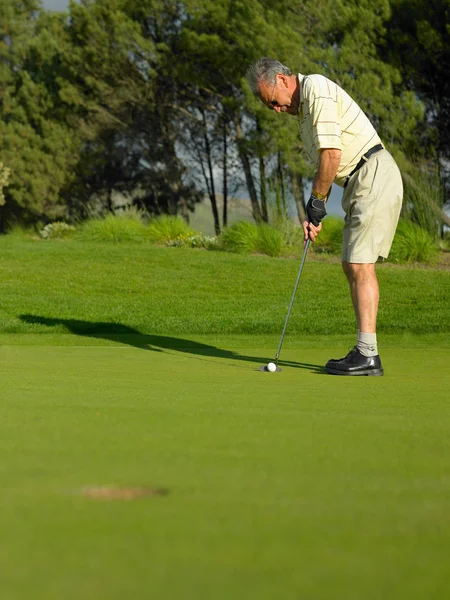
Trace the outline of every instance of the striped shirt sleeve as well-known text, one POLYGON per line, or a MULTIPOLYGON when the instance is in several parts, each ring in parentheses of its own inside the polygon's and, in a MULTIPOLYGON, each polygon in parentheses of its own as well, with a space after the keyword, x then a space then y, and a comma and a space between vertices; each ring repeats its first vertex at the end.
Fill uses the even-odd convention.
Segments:
POLYGON ((318 150, 328 148, 342 149, 341 140, 341 130, 339 114, 338 100, 335 88, 329 85, 327 80, 324 77, 320 87, 312 87, 309 96, 309 111, 312 122, 312 128, 313 142, 318 150))

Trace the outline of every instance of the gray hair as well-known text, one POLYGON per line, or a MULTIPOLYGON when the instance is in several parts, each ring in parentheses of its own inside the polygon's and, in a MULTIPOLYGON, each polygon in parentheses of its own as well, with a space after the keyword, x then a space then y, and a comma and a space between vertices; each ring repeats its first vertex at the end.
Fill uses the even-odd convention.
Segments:
POLYGON ((264 57, 255 62, 247 69, 246 76, 247 81, 252 91, 257 96, 259 92, 259 87, 262 83, 270 86, 275 84, 277 75, 281 73, 288 76, 292 75, 291 70, 280 62, 270 58, 264 57))

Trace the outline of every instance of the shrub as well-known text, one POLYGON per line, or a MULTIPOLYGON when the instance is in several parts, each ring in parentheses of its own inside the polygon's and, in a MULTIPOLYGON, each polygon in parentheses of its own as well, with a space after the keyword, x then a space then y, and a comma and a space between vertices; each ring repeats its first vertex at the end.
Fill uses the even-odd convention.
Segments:
POLYGON ((39 232, 41 237, 44 239, 60 239, 67 238, 72 236, 76 229, 75 227, 66 223, 62 221, 56 221, 58 222, 49 223, 39 232))
POLYGON ((8 185, 10 177, 11 172, 10 169, 4 166, 3 163, 0 163, 0 205, 4 205, 5 204, 5 200, 3 192, 3 189, 8 185))
POLYGON ((149 240, 155 243, 164 244, 185 237, 193 236, 196 233, 189 227, 185 221, 178 217, 166 215, 162 215, 152 220, 151 220, 146 229, 146 235, 149 240))
POLYGON ((220 250, 220 243, 218 237, 212 236, 208 236, 201 233, 193 236, 189 238, 189 246, 195 248, 204 248, 208 250, 220 250))
POLYGON ((435 262, 440 252, 438 243, 427 231, 411 221, 401 219, 396 232, 389 257, 391 261, 402 263, 414 262, 431 263, 435 262))
POLYGON ((255 224, 245 221, 240 221, 224 229, 220 237, 220 243, 223 250, 230 252, 234 252, 244 254, 248 254, 256 251, 258 244, 258 229, 255 224))
POLYGON ((174 239, 166 241, 166 245, 172 247, 179 247, 202 248, 206 249, 211 250, 219 249, 219 245, 218 238, 208 236, 202 233, 194 233, 196 234, 185 236, 187 235, 181 235, 174 239))
POLYGON ((121 215, 111 214, 101 219, 94 219, 84 222, 79 231, 79 238, 96 241, 119 242, 141 241, 145 239, 146 233, 146 228, 137 213, 125 213, 121 215))

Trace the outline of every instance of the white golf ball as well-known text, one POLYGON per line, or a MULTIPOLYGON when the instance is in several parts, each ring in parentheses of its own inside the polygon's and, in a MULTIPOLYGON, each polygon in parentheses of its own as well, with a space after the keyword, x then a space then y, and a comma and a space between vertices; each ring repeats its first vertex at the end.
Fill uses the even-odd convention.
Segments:
POLYGON ((267 366, 267 370, 270 372, 275 372, 276 370, 276 364, 272 362, 269 362, 267 366))

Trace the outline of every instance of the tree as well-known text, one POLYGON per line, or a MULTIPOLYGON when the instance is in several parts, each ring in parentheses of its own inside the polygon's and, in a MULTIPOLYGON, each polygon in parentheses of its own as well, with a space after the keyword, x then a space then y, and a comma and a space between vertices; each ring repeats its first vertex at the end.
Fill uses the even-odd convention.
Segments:
POLYGON ((4 163, 11 171, 10 183, 5 193, 5 203, 0 209, 0 231, 4 232, 10 222, 16 219, 31 222, 44 218, 56 218, 64 214, 65 209, 60 196, 61 188, 71 179, 71 169, 76 157, 77 137, 66 122, 55 119, 55 114, 58 110, 58 98, 51 86, 54 80, 46 77, 52 60, 55 41, 48 34, 45 41, 38 34, 38 3, 34 0, 24 0, 20 2, 3 3, 0 8, 0 155, 4 163))
POLYGON ((0 8, 0 158, 11 171, 11 183, 6 192, 6 205, 0 211, 0 227, 13 218, 33 221, 61 216, 87 216, 93 205, 101 211, 113 211, 115 194, 151 213, 182 213, 186 219, 206 190, 211 203, 216 233, 227 223, 227 199, 233 181, 245 183, 256 222, 269 220, 271 198, 279 198, 279 213, 285 213, 287 199, 294 196, 300 220, 304 217, 304 187, 313 174, 304 159, 296 119, 278 117, 266 109, 248 90, 243 76, 249 64, 263 55, 277 58, 299 73, 322 73, 338 82, 363 106, 391 150, 410 155, 417 147, 417 124, 422 116, 422 106, 415 93, 404 88, 399 67, 386 59, 385 37, 390 15, 390 1, 382 0, 375 6, 368 0, 306 0, 300 5, 284 0, 275 3, 264 0, 83 0, 71 3, 69 15, 38 12, 35 0, 22 0, 0 8), (220 190, 225 198, 221 225, 217 200, 220 190))
MULTIPOLYGON (((416 94, 424 103, 426 112, 417 135, 419 145, 415 153, 429 160, 434 158, 437 164, 445 195, 444 202, 450 203, 450 24, 450 0, 435 0, 431 1, 417 0, 392 0, 392 15, 387 25, 386 44, 384 48, 384 56, 401 71, 407 88, 416 94)), ((443 221, 447 220, 446 215, 442 213, 443 221)))

